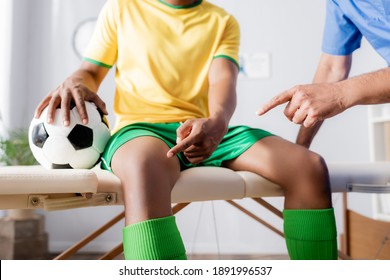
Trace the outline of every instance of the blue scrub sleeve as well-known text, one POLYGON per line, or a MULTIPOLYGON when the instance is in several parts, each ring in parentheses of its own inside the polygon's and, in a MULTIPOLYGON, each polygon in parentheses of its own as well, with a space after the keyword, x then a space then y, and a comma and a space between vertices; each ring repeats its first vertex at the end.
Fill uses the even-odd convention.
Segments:
POLYGON ((359 48, 361 43, 362 35, 356 26, 349 19, 342 11, 338 4, 332 0, 327 0, 326 5, 326 17, 324 31, 323 35, 322 50, 325 53, 333 55, 349 55, 355 50, 359 48))

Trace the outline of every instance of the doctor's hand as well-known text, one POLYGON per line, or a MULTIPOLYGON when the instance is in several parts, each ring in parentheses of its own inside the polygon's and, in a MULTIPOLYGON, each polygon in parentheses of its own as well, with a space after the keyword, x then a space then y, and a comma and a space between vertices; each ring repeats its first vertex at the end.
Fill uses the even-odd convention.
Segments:
POLYGON ((258 115, 262 115, 276 107, 287 102, 284 112, 285 116, 291 121, 297 124, 301 124, 306 127, 311 127, 319 121, 329 118, 342 112, 348 107, 345 106, 346 96, 342 92, 340 86, 336 83, 321 83, 317 84, 300 85, 283 92, 276 96, 266 103, 256 112, 258 115))
POLYGON ((199 119, 194 119, 188 120, 177 129, 177 145, 168 151, 167 156, 169 159, 182 151, 191 164, 198 164, 210 157, 217 147, 226 133, 227 131, 227 126, 224 121, 210 118, 203 118, 199 119))
POLYGON ((81 119, 84 124, 88 124, 88 117, 85 105, 85 101, 89 101, 95 103, 98 108, 106 115, 108 114, 105 103, 103 101, 96 93, 92 91, 85 85, 83 83, 81 78, 70 76, 59 86, 45 97, 36 108, 35 113, 35 118, 39 118, 43 110, 48 106, 47 121, 49 123, 54 123, 55 112, 56 108, 61 107, 61 112, 64 126, 69 126, 70 122, 70 112, 71 102, 74 102, 80 115, 81 119))

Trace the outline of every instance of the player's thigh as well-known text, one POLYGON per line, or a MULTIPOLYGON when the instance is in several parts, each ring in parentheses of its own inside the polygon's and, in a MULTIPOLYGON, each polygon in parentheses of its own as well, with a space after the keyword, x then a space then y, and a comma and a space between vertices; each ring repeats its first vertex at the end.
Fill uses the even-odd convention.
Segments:
POLYGON ((260 175, 274 182, 285 186, 290 184, 295 181, 304 180, 326 180, 326 166, 322 158, 317 154, 299 145, 295 144, 277 136, 269 136, 258 141, 250 148, 237 158, 225 163, 225 166, 234 170, 242 170, 251 171, 260 175))

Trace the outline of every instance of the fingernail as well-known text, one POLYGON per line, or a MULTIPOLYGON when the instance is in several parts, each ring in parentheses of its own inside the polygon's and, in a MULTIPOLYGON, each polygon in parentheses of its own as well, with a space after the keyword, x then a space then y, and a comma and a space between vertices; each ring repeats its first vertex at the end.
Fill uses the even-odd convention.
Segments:
POLYGON ((260 109, 255 112, 257 115, 261 115, 264 111, 263 109, 260 109))
POLYGON ((88 119, 84 118, 82 121, 84 125, 87 125, 88 123, 88 119))
POLYGON ((167 156, 169 158, 171 158, 173 155, 174 154, 170 151, 168 151, 167 156))
POLYGON ((176 139, 176 143, 179 143, 181 140, 181 138, 177 137, 176 139))
POLYGON ((69 122, 69 121, 64 120, 63 123, 64 126, 67 127, 68 127, 70 123, 69 122))

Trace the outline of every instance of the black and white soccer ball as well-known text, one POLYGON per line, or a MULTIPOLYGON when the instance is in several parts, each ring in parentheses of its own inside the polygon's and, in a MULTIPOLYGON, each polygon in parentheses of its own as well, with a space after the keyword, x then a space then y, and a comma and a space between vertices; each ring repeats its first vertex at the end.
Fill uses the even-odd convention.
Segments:
POLYGON ((79 169, 90 169, 98 163, 108 141, 110 137, 110 132, 107 120, 94 103, 89 102, 85 102, 87 112, 89 120, 87 125, 83 124, 76 107, 72 104, 70 114, 70 126, 64 127, 60 108, 57 108, 55 112, 54 123, 50 124, 47 123, 47 109, 46 107, 38 119, 33 118, 29 128, 29 143, 31 151, 38 162, 43 166, 50 169, 68 168, 79 169))

